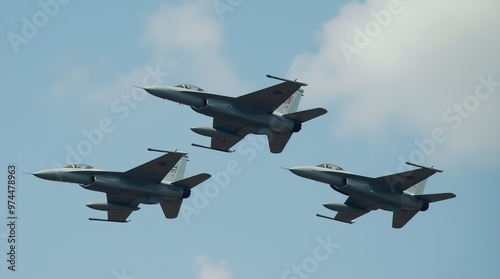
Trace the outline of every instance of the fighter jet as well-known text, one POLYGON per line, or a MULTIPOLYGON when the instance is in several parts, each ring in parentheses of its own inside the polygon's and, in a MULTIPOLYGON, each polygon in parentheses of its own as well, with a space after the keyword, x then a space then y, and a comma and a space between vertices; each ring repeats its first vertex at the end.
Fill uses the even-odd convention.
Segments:
MULTIPOLYGON (((202 173, 182 180, 188 159, 186 153, 162 151, 167 153, 155 159, 124 172, 119 172, 100 170, 84 164, 73 164, 63 168, 43 170, 34 173, 35 176, 43 179, 64 182, 77 183, 84 189, 106 193, 107 202, 97 202, 86 204, 89 208, 102 211, 107 211, 108 219, 88 218, 94 221, 129 222, 128 217, 133 211, 139 210, 138 204, 160 204, 166 218, 172 219, 177 217, 183 200, 189 197, 192 188, 211 177, 208 173, 202 173)), ((153 152, 162 150, 148 149, 153 152)))
POLYGON ((297 108, 303 91, 300 87, 308 84, 295 80, 289 80, 268 75, 267 77, 285 81, 279 84, 244 95, 236 98, 212 94, 196 86, 185 84, 174 86, 158 86, 143 88, 149 93, 158 97, 190 106, 194 111, 214 118, 212 127, 192 127, 191 130, 198 134, 212 138, 210 147, 197 144, 191 145, 220 151, 231 152, 231 148, 248 134, 267 135, 271 153, 281 153, 293 133, 300 131, 303 123, 326 113, 326 109, 318 108, 297 112, 297 108))
POLYGON ((353 220, 373 210, 380 209, 393 212, 392 228, 401 228, 414 216, 420 211, 426 211, 431 203, 456 197, 454 193, 423 194, 426 179, 437 172, 443 172, 432 167, 426 167, 407 162, 405 163, 419 168, 414 170, 373 178, 363 176, 350 173, 338 166, 330 164, 321 164, 317 166, 304 166, 289 168, 291 172, 299 176, 325 183, 330 184, 331 188, 345 195, 349 196, 345 203, 326 203, 322 205, 331 210, 338 212, 334 218, 318 214, 316 216, 352 224, 353 220))

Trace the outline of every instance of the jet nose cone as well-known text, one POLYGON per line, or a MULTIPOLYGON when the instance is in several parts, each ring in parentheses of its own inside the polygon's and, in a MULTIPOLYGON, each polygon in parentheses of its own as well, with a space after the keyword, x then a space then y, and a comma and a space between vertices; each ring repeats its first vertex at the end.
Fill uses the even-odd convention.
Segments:
POLYGON ((147 87, 143 88, 144 90, 154 96, 161 98, 165 98, 165 96, 171 91, 167 88, 162 86, 150 86, 152 87, 147 87))
POLYGON ((40 171, 33 173, 33 175, 39 178, 47 180, 56 180, 56 173, 52 170, 43 170, 41 171, 40 171))
POLYGON ((306 178, 310 177, 311 171, 312 170, 308 167, 304 167, 300 166, 299 167, 295 167, 289 168, 289 172, 290 171, 296 175, 303 177, 307 177, 306 178))

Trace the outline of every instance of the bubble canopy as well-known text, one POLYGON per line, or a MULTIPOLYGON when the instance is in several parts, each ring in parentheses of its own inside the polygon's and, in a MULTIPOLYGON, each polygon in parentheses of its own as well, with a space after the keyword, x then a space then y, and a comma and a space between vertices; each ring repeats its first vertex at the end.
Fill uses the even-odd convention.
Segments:
POLYGON ((336 165, 331 164, 327 163, 325 163, 317 165, 317 167, 328 168, 328 169, 337 170, 344 170, 344 169, 336 165))
POLYGON ((79 169, 92 169, 94 168, 90 166, 85 164, 71 164, 73 165, 69 165, 63 168, 79 169))
POLYGON ((196 86, 188 84, 181 84, 174 87, 177 87, 182 88, 195 91, 204 91, 204 90, 196 86))

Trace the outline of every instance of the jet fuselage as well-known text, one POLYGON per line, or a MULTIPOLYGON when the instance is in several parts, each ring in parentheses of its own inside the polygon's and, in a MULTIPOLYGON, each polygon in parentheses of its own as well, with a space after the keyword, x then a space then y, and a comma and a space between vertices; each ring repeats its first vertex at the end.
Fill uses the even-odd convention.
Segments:
POLYGON ((102 171, 94 169, 88 170, 77 170, 61 168, 62 169, 53 169, 45 170, 34 173, 35 176, 48 180, 73 183, 77 183, 84 189, 106 193, 120 195, 136 196, 141 203, 148 204, 155 204, 164 199, 169 199, 188 198, 191 190, 162 182, 157 183, 145 180, 134 178, 130 178, 122 173, 116 172, 102 171))
MULTIPOLYGON (((304 166, 291 168, 290 171, 299 176, 320 182, 329 184, 335 190, 346 195, 352 195, 376 204, 379 209, 390 211, 409 210, 427 210, 428 204, 405 193, 393 192, 389 191, 382 187, 378 186, 372 182, 370 178, 353 174, 342 170, 336 170, 319 167, 304 166)), ((338 204, 324 204, 324 206, 335 211, 340 211, 335 209, 338 204)))
POLYGON ((201 114, 216 118, 225 119, 231 122, 235 122, 242 125, 246 125, 249 132, 255 134, 264 134, 268 135, 272 132, 299 132, 302 124, 286 118, 276 112, 270 113, 253 107, 240 102, 235 98, 228 97, 170 86, 164 86, 145 89, 151 94, 164 99, 190 106, 195 111, 201 114))

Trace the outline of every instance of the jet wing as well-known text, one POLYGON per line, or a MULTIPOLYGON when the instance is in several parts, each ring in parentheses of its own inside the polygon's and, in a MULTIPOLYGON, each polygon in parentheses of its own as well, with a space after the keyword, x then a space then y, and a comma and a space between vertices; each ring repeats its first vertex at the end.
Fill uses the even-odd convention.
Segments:
MULTIPOLYGON (((139 203, 135 197, 122 195, 117 195, 107 193, 107 202, 113 204, 120 204, 125 205, 136 208, 139 204, 139 203)), ((131 211, 108 211, 108 221, 123 222, 127 222, 127 220, 128 216, 133 212, 131 211)))
POLYGON ((247 129, 246 131, 246 126, 233 122, 227 121, 220 118, 213 118, 213 128, 224 131, 234 134, 240 135, 242 137, 239 139, 226 139, 211 137, 211 148, 218 150, 227 151, 236 144, 248 134, 247 129))
POLYGON ((373 209, 373 203, 371 203, 367 201, 353 196, 349 196, 349 197, 345 202, 344 204, 350 206, 365 210, 367 211, 362 213, 339 212, 336 215, 333 219, 339 221, 347 223, 352 223, 352 219, 353 220, 367 213, 373 209))
POLYGON ((157 158, 125 172, 124 174, 129 177, 134 177, 132 178, 147 180, 155 182, 160 182, 170 171, 176 164, 186 153, 176 152, 168 152, 168 153, 157 158))
POLYGON ((160 202, 160 204, 166 218, 171 219, 173 219, 177 217, 181 207, 183 199, 177 199, 173 200, 164 200, 160 202))
POLYGON ((383 187, 385 187, 392 192, 396 191, 401 192, 424 180, 437 172, 437 170, 428 168, 422 168, 409 171, 383 176, 377 178, 373 178, 374 183, 383 187))
POLYGON ((235 98, 235 100, 240 102, 265 111, 269 113, 272 113, 294 93, 301 87, 300 83, 289 81, 288 81, 266 88, 235 98))

